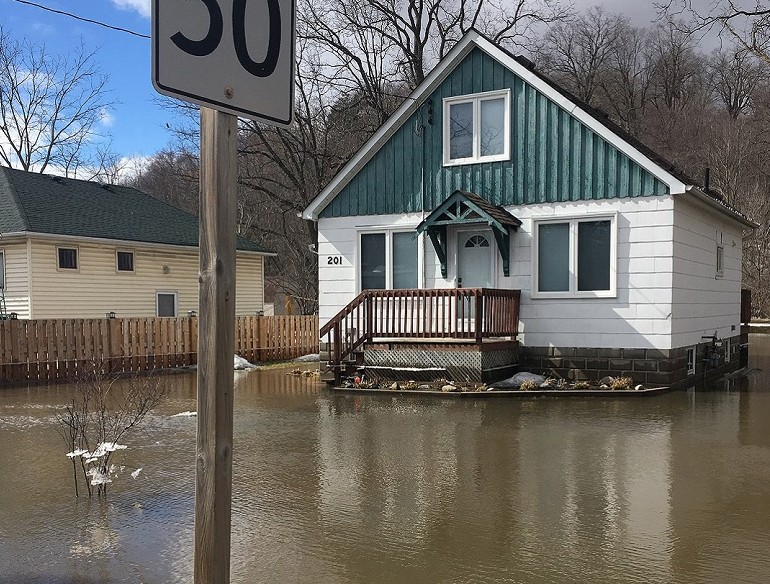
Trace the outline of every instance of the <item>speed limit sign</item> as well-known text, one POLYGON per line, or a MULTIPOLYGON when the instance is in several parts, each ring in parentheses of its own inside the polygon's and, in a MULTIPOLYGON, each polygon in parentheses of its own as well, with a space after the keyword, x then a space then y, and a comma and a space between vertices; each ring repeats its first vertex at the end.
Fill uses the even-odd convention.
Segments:
POLYGON ((152 46, 153 84, 159 93, 239 116, 281 126, 291 124, 293 108, 295 28, 295 0, 153 0, 152 46))

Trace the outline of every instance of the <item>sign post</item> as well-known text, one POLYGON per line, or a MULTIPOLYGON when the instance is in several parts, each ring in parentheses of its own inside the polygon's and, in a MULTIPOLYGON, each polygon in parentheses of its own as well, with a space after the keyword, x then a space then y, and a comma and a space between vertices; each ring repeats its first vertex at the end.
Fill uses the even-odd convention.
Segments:
POLYGON ((235 296, 236 269, 235 243, 237 176, 237 116, 242 116, 273 125, 290 125, 293 111, 295 23, 295 0, 153 0, 152 55, 154 87, 161 93, 201 105, 201 123, 199 239, 200 264, 195 516, 194 584, 224 584, 229 583, 232 487, 235 296))
POLYGON ((197 413, 194 580, 195 584, 229 582, 233 435, 233 401, 234 379, 233 368, 235 305, 235 241, 237 161, 236 152, 237 117, 208 108, 201 108, 200 206, 199 215, 199 259, 200 267, 197 413))

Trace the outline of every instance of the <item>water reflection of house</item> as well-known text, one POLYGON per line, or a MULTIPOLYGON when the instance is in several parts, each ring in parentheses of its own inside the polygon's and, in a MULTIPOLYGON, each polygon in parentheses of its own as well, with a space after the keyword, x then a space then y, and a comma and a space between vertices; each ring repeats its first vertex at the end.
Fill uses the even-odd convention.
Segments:
POLYGON ((720 362, 709 355, 736 361, 740 330, 742 238, 754 224, 612 123, 538 72, 528 60, 512 55, 472 30, 459 42, 307 208, 303 217, 319 222, 319 317, 329 335, 332 366, 363 347, 365 362, 381 366, 376 348, 400 349, 400 364, 441 361, 443 349, 449 367, 468 361, 454 376, 495 376, 516 360, 515 344, 491 346, 487 341, 522 340, 521 361, 535 370, 552 370, 573 379, 596 379, 608 374, 626 374, 649 385, 671 385, 720 362))
POLYGON ((355 581, 371 581, 385 565, 393 581, 478 581, 500 582, 609 581, 614 575, 622 582, 632 569, 635 581, 668 582, 671 578, 671 508, 669 486, 672 473, 672 415, 644 414, 634 403, 533 401, 512 403, 490 402, 445 402, 410 400, 409 404, 346 395, 328 397, 328 406, 319 408, 318 428, 319 518, 328 534, 350 533, 345 556, 336 558, 355 581))

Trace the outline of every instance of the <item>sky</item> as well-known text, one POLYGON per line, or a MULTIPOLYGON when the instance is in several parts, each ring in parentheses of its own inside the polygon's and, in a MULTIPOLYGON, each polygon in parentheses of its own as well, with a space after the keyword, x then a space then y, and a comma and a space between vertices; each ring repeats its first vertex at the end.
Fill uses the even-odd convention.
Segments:
MULTIPOLYGON (((99 131, 112 134, 112 151, 124 157, 146 157, 165 147, 172 138, 165 124, 173 122, 173 115, 156 103, 159 97, 151 84, 151 40, 111 30, 9 0, 0 0, 0 25, 17 40, 27 38, 45 45, 48 53, 65 55, 73 51, 82 39, 87 49, 96 52, 96 62, 101 71, 109 76, 110 99, 117 102, 109 111, 99 131)), ((35 0, 36 3, 145 34, 150 35, 150 0, 35 0)))
MULTIPOLYGON (((39 43, 44 43, 50 53, 66 54, 72 51, 82 39, 88 49, 96 51, 98 67, 109 76, 110 98, 117 102, 105 117, 102 130, 112 135, 112 151, 123 157, 140 159, 151 155, 167 146, 172 139, 166 124, 174 124, 173 113, 161 107, 158 95, 151 84, 151 49, 150 40, 79 21, 12 0, 0 0, 0 25, 17 39, 27 38, 39 43)), ((151 31, 150 10, 152 0, 34 0, 39 4, 149 35, 151 31)), ((576 10, 582 10, 601 3, 609 11, 625 14, 635 26, 648 26, 655 17, 655 8, 649 0, 572 0, 576 10)))

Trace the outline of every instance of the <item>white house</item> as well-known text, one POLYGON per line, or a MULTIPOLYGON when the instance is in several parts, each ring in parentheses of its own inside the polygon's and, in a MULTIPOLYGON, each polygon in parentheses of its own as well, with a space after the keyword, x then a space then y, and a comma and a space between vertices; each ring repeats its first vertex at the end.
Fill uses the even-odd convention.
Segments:
MULTIPOLYGON (((196 217, 132 188, 32 173, 0 167, 0 316, 13 314, 19 318, 103 318, 112 311, 119 317, 176 317, 198 310, 198 222, 196 217)), ((264 258, 272 253, 252 242, 238 237, 237 244, 236 311, 237 315, 253 315, 262 311, 264 302, 264 258)))
MULTIPOLYGON (((537 72, 527 59, 513 56, 475 31, 467 33, 307 208, 302 216, 318 222, 320 323, 340 327, 341 343, 338 357, 362 346, 395 348, 397 338, 409 345, 402 362, 438 362, 434 346, 428 354, 415 343, 465 338, 480 347, 492 340, 519 338, 519 365, 576 379, 598 379, 608 374, 632 376, 639 383, 672 385, 686 383, 695 372, 737 361, 740 333, 742 238, 756 225, 594 111, 537 72), (493 296, 507 290, 520 290, 516 324, 511 306, 493 296), (413 318, 419 322, 400 326, 391 322, 413 318), (366 289, 383 289, 390 292, 370 292, 355 300, 366 289), (403 289, 432 290, 420 295, 403 289)), ((507 347, 508 362, 499 354, 480 368, 492 377, 517 357, 507 347)), ((367 362, 378 357, 365 351, 367 362)))

